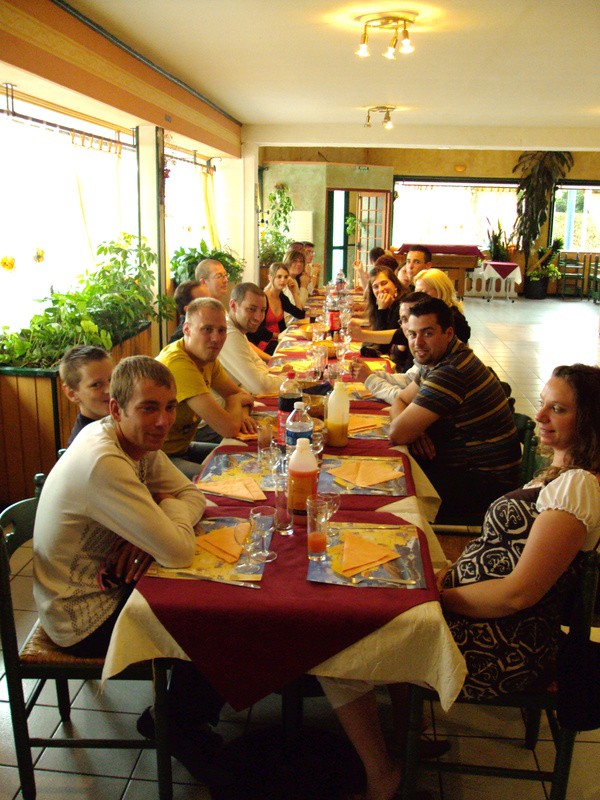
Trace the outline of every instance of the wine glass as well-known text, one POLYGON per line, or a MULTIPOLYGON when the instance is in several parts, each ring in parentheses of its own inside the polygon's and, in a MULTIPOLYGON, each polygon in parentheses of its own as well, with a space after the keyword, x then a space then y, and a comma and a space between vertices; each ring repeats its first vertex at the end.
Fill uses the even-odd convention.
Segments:
POLYGON ((317 497, 325 502, 327 510, 327 515, 325 519, 327 530, 329 544, 338 544, 340 540, 340 534, 329 522, 332 516, 339 510, 341 502, 341 495, 333 493, 324 493, 318 492, 317 497))
POLYGON ((262 540, 262 549, 252 554, 252 558, 257 562, 262 563, 273 562, 277 557, 276 552, 268 550, 267 539, 274 530, 275 525, 276 509, 271 506, 258 506, 250 512, 249 518, 252 534, 252 536, 260 536, 262 540))
POLYGON ((235 567, 234 572, 242 574, 255 574, 257 570, 257 564, 253 557, 254 545, 252 538, 251 526, 249 521, 240 521, 235 525, 234 532, 235 541, 242 547, 242 553, 235 567))
POLYGON ((321 432, 313 432, 312 436, 311 449, 318 463, 320 460, 320 455, 322 454, 324 447, 324 434, 321 432))

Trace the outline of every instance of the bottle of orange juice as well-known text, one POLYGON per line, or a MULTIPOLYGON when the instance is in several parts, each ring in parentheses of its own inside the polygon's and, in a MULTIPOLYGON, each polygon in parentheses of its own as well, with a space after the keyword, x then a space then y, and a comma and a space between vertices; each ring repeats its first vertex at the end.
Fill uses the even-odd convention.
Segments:
POLYGON ((289 461, 288 477, 288 508, 291 514, 306 515, 306 499, 317 494, 318 470, 318 464, 315 456, 312 451, 309 439, 305 438, 299 438, 289 461))
POLYGON ((340 381, 336 381, 334 385, 334 389, 328 399, 326 424, 328 433, 327 442, 329 446, 340 447, 347 445, 348 441, 349 409, 349 399, 344 384, 340 381))

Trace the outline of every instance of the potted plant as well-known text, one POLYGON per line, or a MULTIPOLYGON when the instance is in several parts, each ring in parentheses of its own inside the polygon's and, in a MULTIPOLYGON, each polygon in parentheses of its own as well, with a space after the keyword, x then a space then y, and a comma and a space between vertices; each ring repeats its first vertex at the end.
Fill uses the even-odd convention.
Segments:
POLYGON ((500 221, 498 219, 496 230, 492 227, 489 219, 487 219, 489 227, 487 231, 488 239, 489 260, 497 262, 508 262, 512 261, 510 252, 511 244, 511 238, 503 229, 500 221))
POLYGON ((57 364, 68 347, 77 344, 99 345, 111 351, 115 362, 128 355, 141 354, 152 355, 150 320, 172 315, 174 308, 172 298, 154 297, 154 272, 151 268, 158 258, 145 241, 124 233, 119 240, 101 244, 97 252, 100 257, 97 269, 84 275, 72 291, 51 293, 41 311, 32 318, 28 327, 14 333, 5 328, 0 335, 0 413, 2 417, 0 449, 11 457, 0 460, 0 505, 9 503, 29 494, 33 475, 37 472, 48 472, 55 462, 57 450, 65 445, 77 410, 61 392, 57 364))
POLYGON ((260 235, 259 246, 259 264, 264 267, 278 261, 282 261, 288 247, 292 240, 287 235, 289 231, 291 216, 294 206, 289 193, 289 189, 286 184, 280 183, 275 186, 274 191, 268 194, 269 207, 267 213, 267 221, 260 235))
POLYGON ((524 262, 526 276, 528 271, 530 254, 542 227, 548 217, 549 204, 557 182, 565 177, 573 165, 573 155, 568 151, 534 151, 521 153, 512 173, 518 173, 520 177, 518 186, 517 213, 513 235, 517 244, 524 253, 524 262))
POLYGON ((524 293, 525 297, 532 299, 544 299, 547 295, 547 289, 549 281, 560 277, 560 272, 555 262, 563 246, 563 238, 556 237, 549 247, 538 248, 537 253, 538 258, 536 262, 529 266, 525 274, 524 293))
POLYGON ((210 248, 205 240, 201 240, 198 248, 180 248, 175 251, 171 259, 171 276, 175 284, 194 279, 196 267, 201 260, 212 259, 219 261, 223 266, 227 274, 230 283, 238 283, 242 277, 246 264, 229 246, 225 245, 221 248, 210 248))

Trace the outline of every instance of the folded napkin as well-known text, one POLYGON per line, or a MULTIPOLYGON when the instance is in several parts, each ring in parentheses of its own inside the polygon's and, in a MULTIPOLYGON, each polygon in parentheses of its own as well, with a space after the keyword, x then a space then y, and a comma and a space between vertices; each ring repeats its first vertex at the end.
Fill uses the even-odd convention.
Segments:
POLYGON ((197 480, 195 485, 201 490, 206 492, 243 500, 251 502, 258 500, 266 500, 266 496, 259 487, 256 481, 251 478, 239 478, 237 479, 224 479, 207 481, 197 480))
POLYGON ((362 488, 365 488, 397 479, 403 475, 403 472, 398 471, 384 463, 380 463, 374 460, 361 461, 357 460, 348 460, 347 462, 330 470, 330 474, 354 484, 362 488))
POLYGON ((364 384, 360 382, 344 381, 346 385, 347 392, 357 395, 360 399, 368 399, 373 397, 373 394, 369 390, 365 388, 364 384))
POLYGON ((368 569, 372 569, 394 559, 398 558, 398 553, 384 546, 369 541, 351 532, 346 532, 344 536, 344 546, 341 567, 341 573, 346 577, 350 577, 368 569))
POLYGON ((242 547, 235 540, 234 533, 234 529, 230 527, 224 527, 213 530, 209 533, 197 538, 197 545, 215 556, 220 560, 231 564, 236 562, 242 553, 242 547))
POLYGON ((350 414, 348 430, 351 433, 375 429, 380 427, 388 421, 388 417, 368 414, 350 414))
POLYGON ((257 440, 258 436, 256 432, 252 433, 244 433, 240 432, 237 436, 236 438, 242 441, 248 441, 257 440))

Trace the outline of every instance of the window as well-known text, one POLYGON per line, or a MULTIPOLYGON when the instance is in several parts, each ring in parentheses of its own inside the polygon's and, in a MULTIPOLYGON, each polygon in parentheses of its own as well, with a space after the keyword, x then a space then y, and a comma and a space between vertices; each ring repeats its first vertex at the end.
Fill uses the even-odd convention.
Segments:
POLYGON ((502 228, 510 234, 514 226, 516 215, 516 181, 496 182, 401 179, 396 178, 394 186, 396 198, 393 205, 392 245, 397 247, 404 243, 443 244, 463 244, 487 247, 489 227, 497 228, 497 222, 501 223, 502 228))
POLYGON ((561 184, 557 188, 555 194, 552 221, 552 238, 561 237, 564 242, 563 250, 587 252, 600 250, 600 184, 576 185, 561 184))
POLYGON ((138 233, 137 159, 131 136, 44 109, 44 122, 35 122, 41 109, 21 102, 17 116, 0 115, 0 148, 4 154, 2 182, 3 190, 0 194, 0 257, 14 259, 14 269, 0 269, 0 317, 2 324, 14 329, 26 326, 40 307, 36 301, 48 295, 52 287, 64 292, 75 284, 76 278, 96 265, 96 248, 104 240, 117 239, 121 232, 138 233), (73 130, 86 126, 86 134, 73 130))

